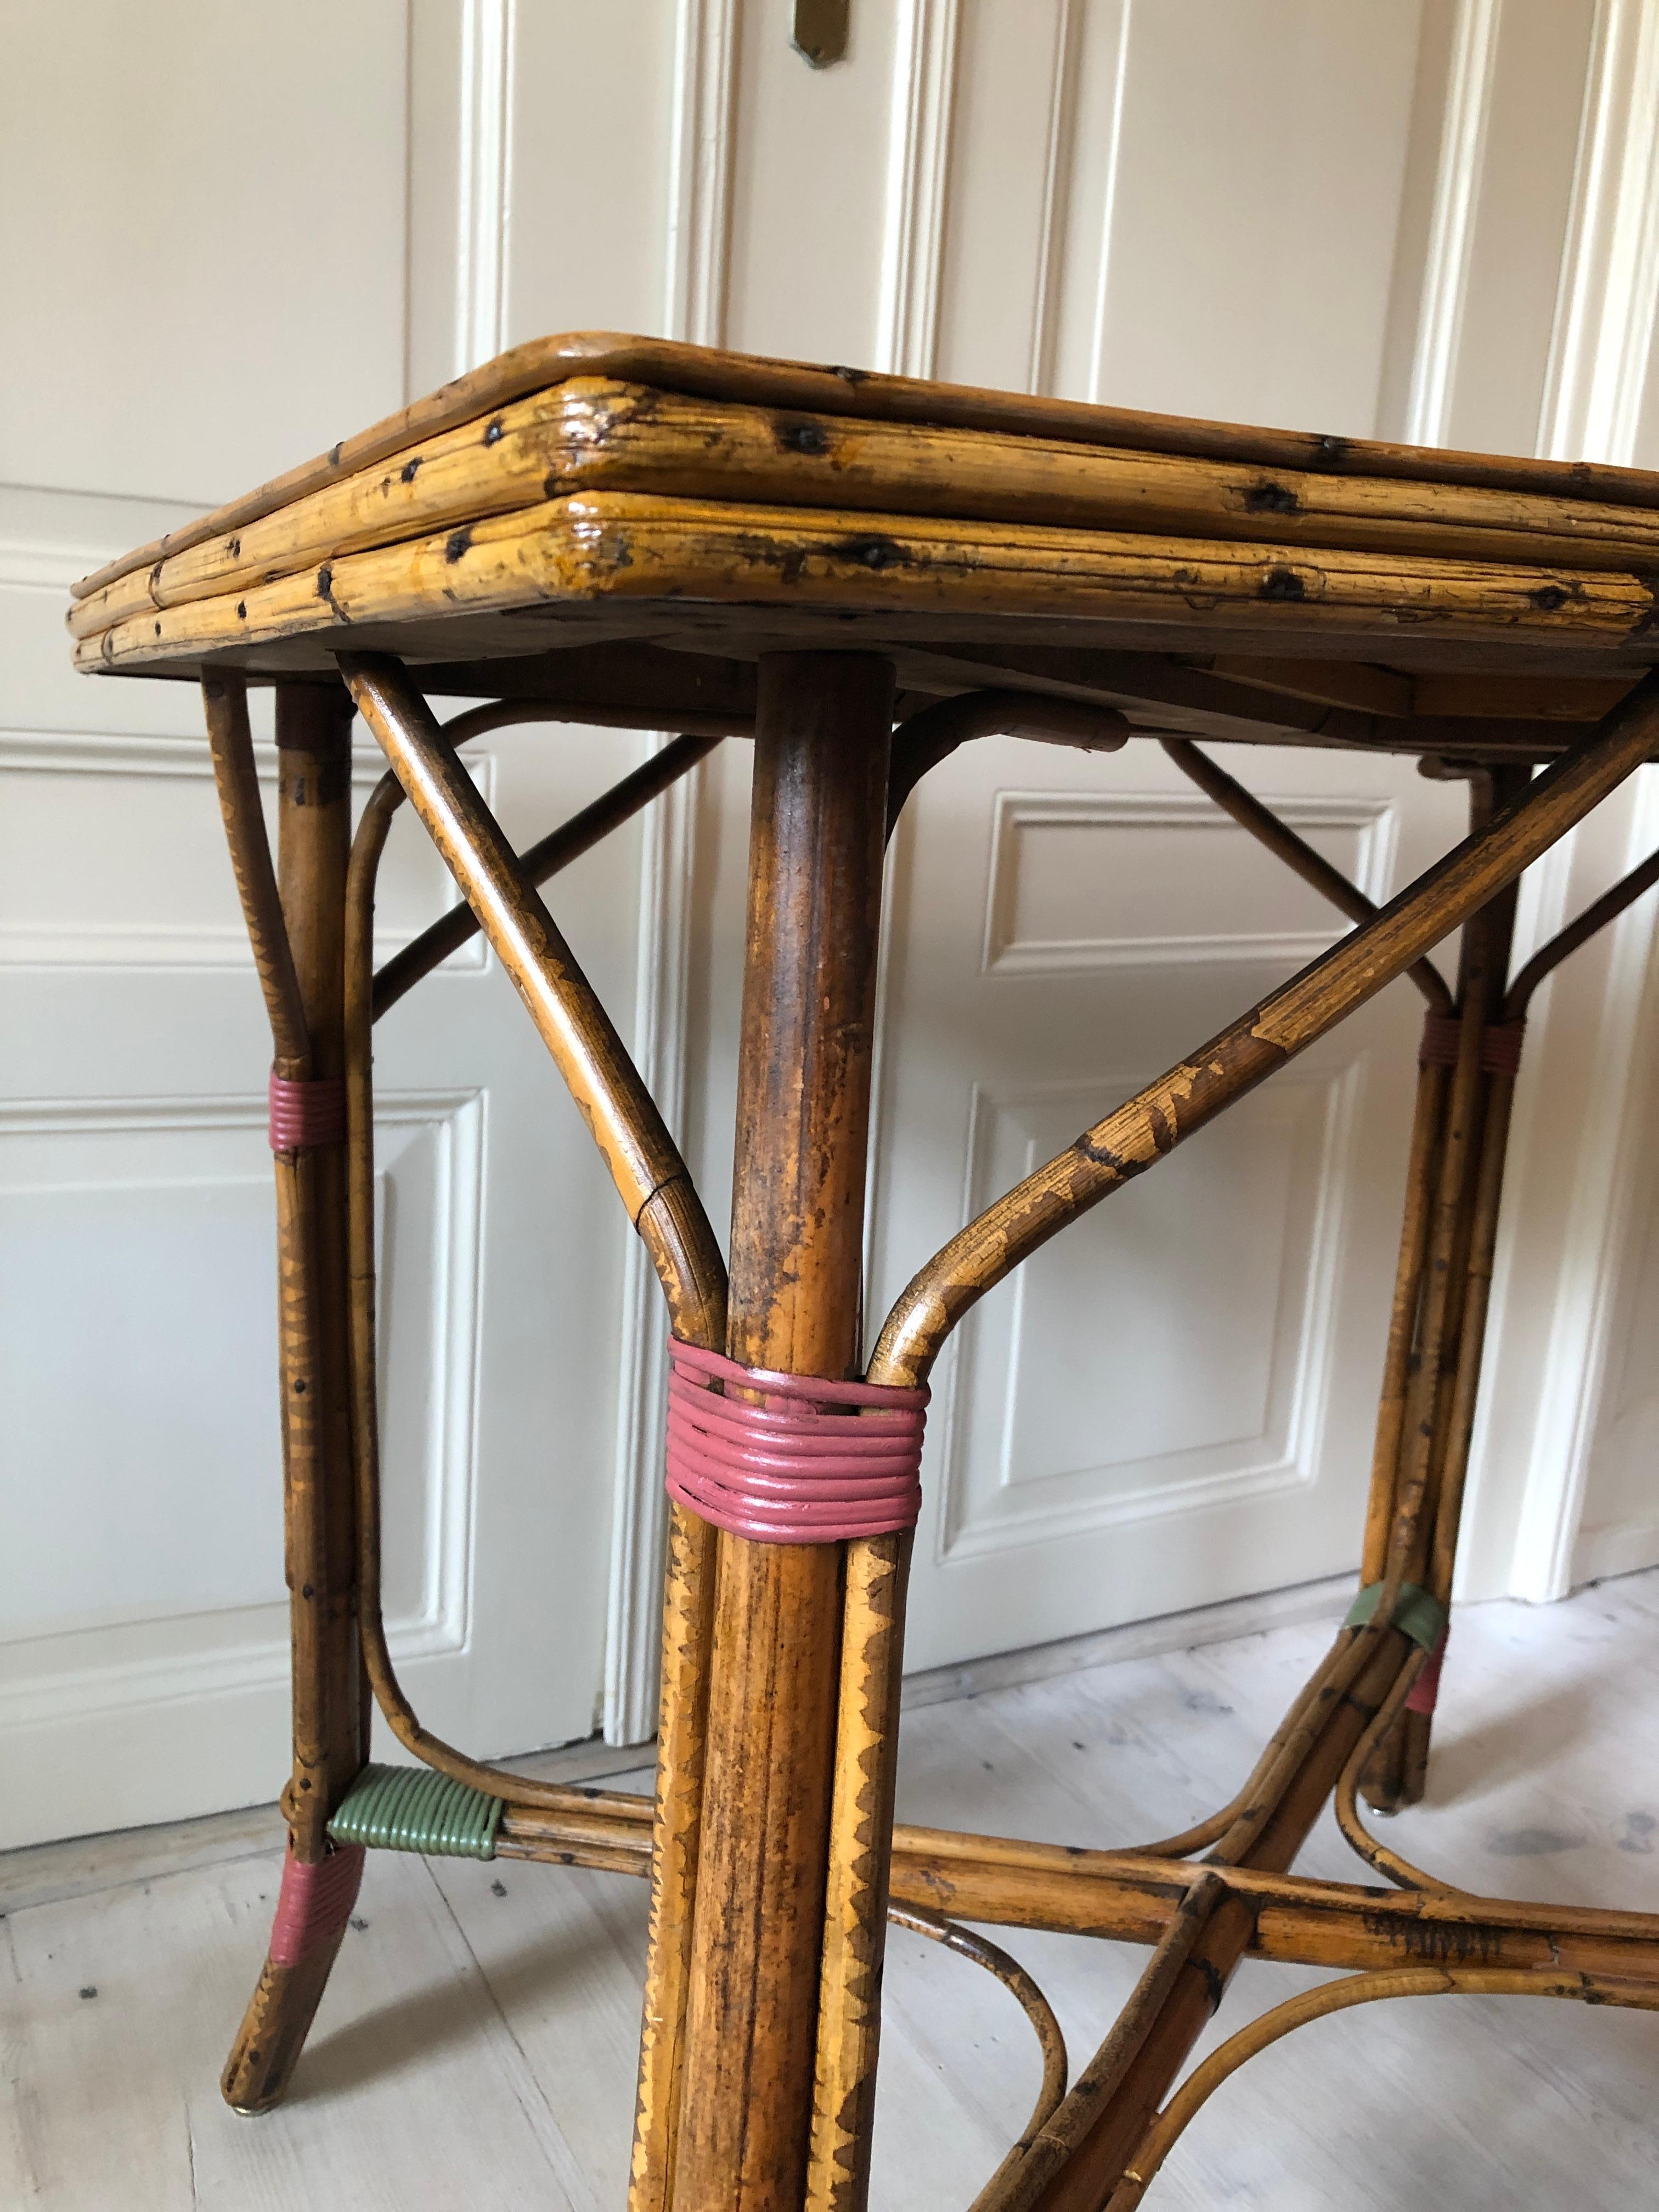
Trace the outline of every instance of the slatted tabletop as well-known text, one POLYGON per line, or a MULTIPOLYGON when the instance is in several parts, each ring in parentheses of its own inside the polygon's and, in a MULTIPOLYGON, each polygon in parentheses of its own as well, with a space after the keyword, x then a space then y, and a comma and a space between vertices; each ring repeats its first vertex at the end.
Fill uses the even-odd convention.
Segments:
POLYGON ((890 653, 915 699, 1000 683, 1121 706, 1144 727, 1423 751, 1550 753, 1609 708, 1658 655, 1659 475, 1606 467, 1457 453, 1201 422, 777 362, 605 333, 525 344, 297 469, 86 579, 70 614, 77 665, 91 672, 189 678, 217 665, 260 677, 331 672, 340 649, 396 651, 431 691, 557 692, 676 714, 749 712, 757 656, 776 647, 841 643, 890 653))

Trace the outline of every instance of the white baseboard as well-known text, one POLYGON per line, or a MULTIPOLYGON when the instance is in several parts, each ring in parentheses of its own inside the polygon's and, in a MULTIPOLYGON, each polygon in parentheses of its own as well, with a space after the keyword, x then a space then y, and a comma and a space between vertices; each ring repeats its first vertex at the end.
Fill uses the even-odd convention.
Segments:
MULTIPOLYGON (((85 1896, 110 1888, 281 1850, 286 1830, 274 1802, 178 1821, 42 1844, 0 1853, 0 1917, 37 1905, 85 1896)), ((645 1769, 647 1790, 653 1755, 649 1747, 617 1750, 596 1736, 569 1746, 497 1762, 505 1771, 562 1783, 577 1784, 645 1769)))
POLYGON ((1613 1522, 1579 1530, 1572 1553, 1571 1583, 1575 1587, 1659 1565, 1659 1516, 1613 1522))
MULTIPOLYGON (((1115 1661, 1142 1658, 1314 1620, 1340 1621, 1352 1597, 1356 1579, 1348 1574, 912 1674, 904 1680, 903 1702, 912 1709, 1047 1679, 1115 1661)), ((275 1805, 262 1805, 196 1819, 43 1844, 0 1854, 0 1915, 280 1849, 284 1828, 275 1805)), ((651 1746, 611 1747, 595 1737, 554 1750, 499 1761, 505 1771, 574 1784, 633 1772, 650 1789, 651 1746)), ((1659 1522, 1648 1525, 1659 1558, 1659 1522)))
POLYGON ((1259 1633, 1271 1628, 1324 1620, 1338 1622, 1352 1603, 1357 1587, 1356 1575, 1347 1573, 1001 1654, 907 1675, 902 1690, 906 1706, 918 1707, 1049 1678, 1114 1662, 1142 1658, 1259 1633))

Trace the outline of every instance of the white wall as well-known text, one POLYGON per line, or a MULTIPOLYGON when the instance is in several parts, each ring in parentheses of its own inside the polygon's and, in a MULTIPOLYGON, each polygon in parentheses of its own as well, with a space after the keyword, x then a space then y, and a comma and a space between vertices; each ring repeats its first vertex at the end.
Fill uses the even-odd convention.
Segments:
MULTIPOLYGON (((291 0, 286 7, 0 0, 0 763, 8 839, 0 880, 0 1198, 13 1271, 7 1381, 10 1565, 0 1639, 0 1741, 16 1839, 263 1797, 284 1767, 259 1023, 189 692, 71 678, 58 621, 72 577, 536 331, 607 325, 1134 404, 1356 432, 1650 460, 1659 454, 1659 391, 1648 374, 1659 260, 1656 0, 854 0, 850 58, 816 73, 789 49, 783 0, 291 0)), ((659 1324, 641 1264, 498 975, 477 963, 447 973, 382 1041, 381 1083, 397 1115, 386 1188, 404 1234, 397 1365, 448 1377, 408 1416, 398 1571, 404 1652, 435 1718, 484 1751, 650 1724, 659 1324)), ((1659 1525, 1646 1492, 1659 1196, 1637 1142, 1650 1117, 1648 906, 1551 989, 1528 1059, 1473 1504, 1468 1589, 1553 1595, 1577 1575, 1659 1559, 1659 1525), (1613 1079, 1589 1106, 1576 1076, 1590 1060, 1613 1079)), ((747 762, 734 746, 641 828, 561 884, 557 906, 685 1139, 719 1223, 729 1166, 747 762)), ((492 790, 514 832, 532 836, 628 764, 630 740, 583 732, 492 739, 492 790)), ((1659 829, 1641 788, 1613 803, 1528 893, 1522 927, 1542 935, 1659 829)), ((389 864, 388 929, 407 934, 445 894, 408 838, 389 864)), ((1391 1122, 1352 1188, 1380 1220, 1392 1198, 1401 1131, 1391 1122)), ((1334 1480, 1355 1480, 1348 1428, 1330 1431, 1334 1480)), ((1403 770, 1377 803, 1432 806, 1403 770)))

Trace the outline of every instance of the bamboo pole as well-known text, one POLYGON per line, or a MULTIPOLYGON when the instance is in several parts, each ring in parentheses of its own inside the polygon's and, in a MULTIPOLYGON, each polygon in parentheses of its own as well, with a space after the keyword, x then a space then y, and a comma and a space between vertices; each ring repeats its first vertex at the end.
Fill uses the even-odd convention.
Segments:
POLYGON ((901 1698, 905 1594, 913 1537, 908 1531, 848 1545, 817 2043, 811 2152, 805 2200, 807 2212, 860 2212, 866 2200, 880 2026, 883 1940, 886 1914, 901 1698))
MULTIPOLYGON (((870 656, 775 653, 760 662, 733 1212, 728 1354, 747 1365, 810 1376, 853 1376, 859 1370, 860 1279, 877 948, 893 679, 890 663, 870 656)), ((840 1637, 842 1547, 754 1542, 720 1537, 702 1832, 674 2196, 676 2212, 751 2212, 800 2203, 805 2183, 824 1905, 840 1637)), ((868 1936, 867 1971, 879 1973, 879 1927, 868 1936)))
MULTIPOLYGON (((363 1763, 365 1728, 356 1603, 356 1536, 348 1405, 344 1162, 342 1147, 333 1145, 276 1153, 286 1577, 289 1591, 294 1766, 282 1800, 295 1860, 315 1865, 329 1852, 325 1824, 363 1763)), ((343 928, 349 802, 349 699, 337 685, 283 684, 276 696, 278 852, 275 906, 244 707, 234 687, 216 686, 207 706, 226 823, 280 1056, 276 1073, 295 1079, 337 1079, 343 1072, 343 928)), ((337 1949, 337 1936, 293 1966, 266 1962, 221 2080, 226 2100, 243 2112, 268 2109, 285 2090, 337 1949)))
MULTIPOLYGON (((1555 1964, 1659 1979, 1659 1915, 1480 1897, 1437 1882, 1389 1897, 1374 1887, 1237 1864, 1212 1869, 1255 1915, 1249 1955, 1280 1961, 1363 1970, 1426 1959, 1474 1960, 1519 1967, 1555 1964)), ((890 1897, 895 1906, 1012 1927, 1155 1946, 1201 1869, 1170 1856, 1093 1849, 900 1824, 894 1830, 890 1897)), ((579 1813, 552 1813, 525 1802, 508 1803, 495 1847, 501 1857, 603 1867, 646 1878, 651 1863, 652 1805, 648 1797, 597 1791, 579 1813)))
MULTIPOLYGON (((1459 959, 1457 1061, 1451 1073, 1431 1220, 1421 1318, 1401 1439, 1393 1519, 1377 1611, 1386 1618, 1401 1583, 1427 1584, 1440 1499, 1449 1475, 1460 1501, 1484 1336, 1486 1297, 1479 1287, 1471 1301, 1471 1259, 1480 1238, 1482 1188, 1487 1187, 1494 1238, 1507 1118, 1494 1152, 1487 1106, 1493 1077, 1486 1062, 1487 1030, 1501 1012, 1513 933, 1516 886, 1511 882, 1465 925, 1459 959)), ((1406 1710, 1396 1729, 1382 1738, 1363 1775, 1368 1802, 1385 1812, 1421 1796, 1427 1747, 1427 1717, 1406 1710)), ((1524 794, 1528 771, 1506 766, 1470 776, 1471 832, 1479 835, 1498 809, 1524 794)), ((1449 1602, 1449 1570, 1443 1589, 1431 1591, 1444 1605, 1449 1602)))
POLYGON ((969 2209, 969 2212, 1029 2212, 1085 2142, 1097 2109, 1115 2094, 1135 2062, 1176 1989, 1211 1917, 1225 1896, 1226 1886, 1220 1874, 1196 1873, 1190 1889, 1182 1896, 1128 2000, 1109 2033, 1060 2106, 1018 2160, 1007 2160, 969 2209))

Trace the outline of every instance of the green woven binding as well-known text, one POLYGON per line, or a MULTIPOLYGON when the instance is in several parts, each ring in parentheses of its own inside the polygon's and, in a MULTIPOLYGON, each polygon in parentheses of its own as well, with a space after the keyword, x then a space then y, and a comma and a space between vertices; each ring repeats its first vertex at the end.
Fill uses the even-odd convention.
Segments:
POLYGON ((327 1833, 336 1843, 428 1854, 489 1859, 495 1856, 495 1839, 505 1808, 503 1801, 428 1769, 370 1765, 362 1771, 328 1824, 327 1833))
MULTIPOLYGON (((1426 1590, 1414 1584, 1401 1584, 1394 1610, 1392 1624, 1427 1651, 1432 1652, 1437 1646, 1445 1630, 1448 1617, 1445 1607, 1426 1590)), ((1383 1585, 1379 1583, 1364 1587, 1358 1594, 1344 1622, 1346 1626, 1364 1626, 1372 1620, 1383 1585)))

